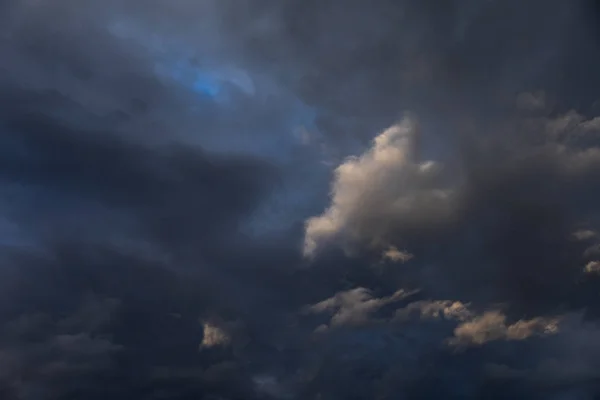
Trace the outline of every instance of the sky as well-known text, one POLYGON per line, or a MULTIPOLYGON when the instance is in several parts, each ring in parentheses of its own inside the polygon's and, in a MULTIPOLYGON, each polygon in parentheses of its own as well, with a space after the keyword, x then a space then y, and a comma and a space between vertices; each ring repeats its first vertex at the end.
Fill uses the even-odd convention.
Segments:
POLYGON ((218 0, 0 0, 0 387, 2 400, 134 399, 165 400, 328 400, 393 399, 600 400, 600 67, 600 3, 590 0, 218 0))

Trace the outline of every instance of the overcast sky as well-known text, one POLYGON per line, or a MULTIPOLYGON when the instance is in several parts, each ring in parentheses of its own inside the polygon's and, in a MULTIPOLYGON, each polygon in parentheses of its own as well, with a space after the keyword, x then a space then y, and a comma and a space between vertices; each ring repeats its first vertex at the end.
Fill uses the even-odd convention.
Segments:
POLYGON ((600 400, 600 11, 599 3, 589 0, 0 0, 0 398, 10 400, 124 399, 211 400, 511 399, 600 400))

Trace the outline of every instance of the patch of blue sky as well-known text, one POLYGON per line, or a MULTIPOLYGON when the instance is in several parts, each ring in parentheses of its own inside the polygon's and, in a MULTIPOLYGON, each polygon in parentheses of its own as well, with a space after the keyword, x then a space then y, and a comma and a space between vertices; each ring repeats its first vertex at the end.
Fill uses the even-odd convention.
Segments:
POLYGON ((108 30, 114 35, 125 40, 130 40, 143 46, 157 57, 157 62, 155 71, 161 76, 172 80, 194 92, 209 97, 215 97, 222 93, 223 81, 213 73, 194 68, 189 61, 186 61, 184 56, 187 52, 183 44, 179 44, 175 41, 144 29, 134 22, 120 19, 115 21, 108 26, 108 30), (170 61, 173 57, 177 61, 170 61))
POLYGON ((223 91, 224 82, 215 74, 209 71, 204 71, 193 67, 188 63, 184 61, 177 61, 172 63, 162 63, 157 65, 156 72, 160 75, 175 82, 186 89, 201 95, 216 99, 223 91))
POLYGON ((248 71, 222 59, 210 58, 210 50, 205 54, 200 65, 190 60, 198 57, 197 51, 192 51, 190 46, 172 37, 161 35, 130 20, 117 20, 108 28, 114 35, 124 40, 130 40, 144 47, 155 60, 154 70, 158 77, 198 97, 198 101, 190 103, 190 108, 187 112, 200 115, 209 111, 219 122, 208 134, 198 133, 189 137, 193 141, 211 150, 217 151, 246 153, 268 158, 276 162, 286 162, 295 147, 315 143, 319 141, 316 123, 318 111, 307 105, 292 92, 282 87, 265 72, 257 73, 248 71), (235 113, 233 120, 228 117, 228 113, 235 113))
MULTIPOLYGON (((206 72, 184 66, 185 71, 178 70, 176 78, 181 84, 186 85, 193 91, 209 98, 216 107, 212 112, 224 117, 211 135, 202 135, 197 137, 197 142, 210 150, 243 153, 266 157, 275 162, 287 162, 294 147, 315 142, 314 137, 318 132, 316 124, 317 110, 305 104, 292 93, 277 86, 264 77, 255 77, 239 69, 234 69, 230 67, 206 72), (231 119, 227 116, 231 113, 235 113, 235 118, 231 119)), ((200 102, 198 112, 202 112, 200 102)))
POLYGON ((195 92, 206 95, 210 97, 217 97, 221 93, 222 89, 220 83, 212 77, 208 76, 204 76, 200 74, 193 82, 191 86, 192 90, 195 92))

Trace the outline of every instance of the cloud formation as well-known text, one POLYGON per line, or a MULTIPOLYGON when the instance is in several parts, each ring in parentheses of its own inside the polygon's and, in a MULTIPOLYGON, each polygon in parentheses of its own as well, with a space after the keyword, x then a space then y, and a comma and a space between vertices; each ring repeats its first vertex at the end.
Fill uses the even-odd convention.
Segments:
POLYGON ((423 225, 443 219, 451 202, 452 192, 442 186, 439 175, 440 167, 436 162, 418 162, 418 154, 419 128, 412 118, 408 117, 401 122, 388 128, 375 138, 371 148, 359 158, 350 158, 336 168, 331 191, 332 203, 323 215, 307 220, 304 254, 311 257, 324 242, 339 236, 355 245, 352 241, 366 241, 379 246, 386 246, 385 236, 397 226, 416 224, 423 225), (418 219, 432 219, 423 222, 418 219))
POLYGON ((425 284, 442 296, 449 294, 448 289, 455 285, 453 296, 465 295, 465 290, 478 290, 478 286, 485 287, 487 301, 509 301, 516 306, 532 307, 537 300, 532 298, 558 295, 580 275, 577 265, 594 265, 595 234, 593 229, 580 229, 586 226, 596 227, 596 208, 583 199, 594 197, 598 190, 596 182, 600 172, 600 154, 592 121, 574 112, 548 117, 515 116, 499 129, 503 137, 470 138, 469 148, 458 163, 445 164, 435 161, 416 161, 413 142, 418 133, 415 122, 409 119, 384 131, 374 139, 372 147, 359 157, 348 159, 337 168, 331 187, 331 203, 323 214, 307 220, 305 234, 305 256, 314 256, 318 248, 337 246, 357 252, 374 251, 386 255, 392 249, 402 248, 414 257, 407 257, 411 271, 425 279, 425 273, 432 282, 417 282, 418 286, 425 284), (435 288, 436 280, 444 279, 443 288, 435 288), (522 295, 528 299, 518 299, 522 295))
POLYGON ((7 400, 126 399, 544 399, 595 398, 600 394, 598 329, 600 154, 597 6, 595 2, 466 0, 426 1, 285 0, 153 1, 7 1, 0 1, 0 206, 0 397, 7 400))

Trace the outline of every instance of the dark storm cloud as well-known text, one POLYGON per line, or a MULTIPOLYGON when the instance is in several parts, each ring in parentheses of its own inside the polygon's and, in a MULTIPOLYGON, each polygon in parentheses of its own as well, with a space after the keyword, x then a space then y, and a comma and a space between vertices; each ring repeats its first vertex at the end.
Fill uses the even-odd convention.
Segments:
POLYGON ((318 398, 592 398, 599 393, 597 370, 600 357, 597 336, 599 145, 595 105, 597 32, 590 2, 422 1, 267 1, 101 2, 60 0, 0 2, 0 166, 2 267, 0 271, 0 392, 6 399, 131 398, 179 399, 318 398), (406 110, 415 114, 395 125, 406 110))
MULTIPOLYGON (((138 396, 159 398, 167 392, 178 398, 216 393, 246 396, 253 386, 243 369, 225 350, 212 355, 198 352, 204 336, 200 318, 223 314, 228 319, 269 310, 260 288, 268 289, 260 264, 253 264, 250 247, 237 230, 279 180, 270 161, 243 154, 216 154, 176 139, 188 107, 200 104, 212 107, 204 98, 196 99, 185 87, 156 75, 154 62, 144 48, 118 39, 107 30, 110 16, 119 15, 120 9, 96 9, 93 4, 60 2, 53 5, 41 3, 9 3, 10 23, 3 26, 1 123, 3 215, 18 233, 18 239, 3 236, 2 319, 9 333, 3 342, 2 386, 7 398, 125 397, 138 396), (90 293, 101 301, 114 298, 120 305, 100 327, 86 325, 67 327, 90 293), (178 377, 178 369, 196 368, 200 374, 178 377), (162 367, 173 371, 171 375, 157 377, 162 367), (12 333, 11 326, 28 326, 12 333)), ((199 135, 209 136, 218 126, 197 117, 199 135)), ((270 263, 283 262, 287 258, 273 254, 270 263)))
POLYGON ((338 242, 355 252, 361 245, 382 252, 402 247, 410 256, 402 269, 408 273, 429 274, 418 287, 429 287, 440 296, 467 296, 469 301, 483 295, 489 301, 508 301, 517 308, 553 307, 568 304, 586 263, 593 262, 593 249, 582 236, 577 240, 577 232, 587 225, 594 225, 600 163, 598 148, 592 144, 581 148, 575 143, 597 134, 588 121, 566 115, 554 119, 528 120, 506 127, 493 127, 502 137, 472 149, 476 156, 467 155, 455 170, 437 162, 415 160, 414 137, 424 133, 409 119, 388 129, 376 138, 372 148, 359 158, 348 160, 338 167, 332 189, 332 203, 325 213, 308 221, 304 252, 310 256, 331 242, 338 242), (447 292, 456 284, 458 292, 447 292), (573 118, 572 124, 564 122, 573 118))

